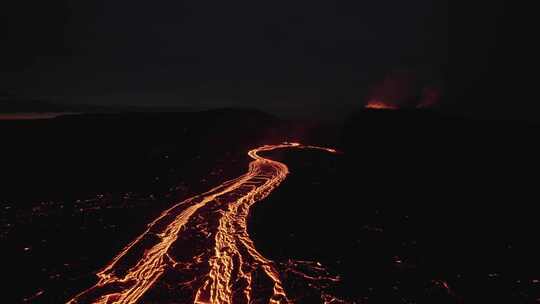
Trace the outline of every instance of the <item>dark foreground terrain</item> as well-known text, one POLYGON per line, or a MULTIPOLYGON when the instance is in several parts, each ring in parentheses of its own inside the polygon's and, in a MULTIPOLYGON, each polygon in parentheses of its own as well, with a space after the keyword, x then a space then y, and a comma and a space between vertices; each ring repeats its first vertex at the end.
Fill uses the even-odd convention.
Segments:
MULTIPOLYGON (((401 111, 372 111, 356 113, 346 122, 340 147, 344 154, 338 155, 303 151, 275 152, 272 157, 286 163, 291 171, 290 177, 265 201, 253 207, 250 230, 259 250, 271 259, 280 262, 284 270, 296 260, 321 263, 329 274, 341 276, 339 282, 312 282, 320 289, 341 299, 357 303, 537 303, 540 299, 540 251, 534 239, 540 228, 534 208, 538 200, 536 176, 539 168, 539 149, 535 142, 539 128, 510 122, 469 121, 441 116, 436 114, 401 111)), ((293 272, 283 279, 291 294, 301 303, 316 303, 319 295, 314 289, 299 285, 293 272)))
POLYGON ((95 283, 94 272, 101 268, 165 209, 179 201, 246 172, 248 163, 247 151, 256 146, 288 140, 300 140, 307 144, 337 147, 341 154, 331 154, 315 150, 277 150, 263 155, 287 164, 291 172, 285 181, 265 199, 251 207, 248 229, 257 249, 278 266, 286 292, 297 303, 318 303, 327 298, 352 303, 535 303, 540 297, 540 265, 535 237, 539 228, 534 206, 538 201, 536 190, 539 152, 535 142, 538 135, 538 127, 512 122, 476 121, 445 117, 435 113, 411 111, 361 111, 351 115, 339 130, 287 124, 263 113, 247 110, 224 110, 195 113, 99 115, 68 116, 44 121, 0 122, 2 136, 0 210, 0 240, 9 279, 3 295, 5 302, 61 303, 95 283))
POLYGON ((205 191, 228 179, 234 178, 245 172, 249 159, 245 152, 252 146, 275 140, 281 124, 276 118, 257 111, 247 110, 219 110, 193 113, 150 113, 73 115, 46 120, 0 121, 2 141, 0 180, 0 240, 7 278, 2 299, 7 303, 26 301, 50 303, 61 303, 95 282, 94 272, 100 269, 127 244, 145 229, 146 225, 174 203, 205 191))

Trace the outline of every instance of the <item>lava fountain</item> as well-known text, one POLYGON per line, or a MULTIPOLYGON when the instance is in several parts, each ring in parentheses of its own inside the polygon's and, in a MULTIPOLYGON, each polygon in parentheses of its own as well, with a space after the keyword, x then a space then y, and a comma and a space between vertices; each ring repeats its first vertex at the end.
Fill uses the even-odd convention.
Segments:
POLYGON ((396 110, 399 108, 395 105, 391 104, 376 100, 371 100, 366 104, 365 108, 369 109, 382 110, 396 110))
POLYGON ((432 78, 421 77, 420 73, 409 70, 395 70, 390 73, 383 79, 372 87, 371 91, 367 97, 368 103, 364 106, 368 109, 387 110, 407 109, 420 108, 428 108, 437 107, 441 100, 442 94, 440 86, 434 83, 432 78))

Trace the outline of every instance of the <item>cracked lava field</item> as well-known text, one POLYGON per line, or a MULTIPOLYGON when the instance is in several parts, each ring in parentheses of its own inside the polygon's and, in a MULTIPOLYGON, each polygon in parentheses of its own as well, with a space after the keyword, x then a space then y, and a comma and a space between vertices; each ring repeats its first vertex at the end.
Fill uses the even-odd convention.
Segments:
MULTIPOLYGON (((237 178, 226 182, 204 193, 185 200, 164 211, 161 215, 148 225, 146 230, 122 250, 97 274, 98 280, 96 284, 73 297, 68 303, 154 303, 162 301, 180 303, 292 303, 280 279, 280 271, 274 262, 261 255, 255 247, 247 231, 247 219, 250 207, 270 194, 286 177, 289 171, 285 164, 262 157, 258 153, 282 148, 309 149, 319 149, 335 154, 333 149, 302 145, 298 143, 285 143, 276 145, 266 145, 247 152, 252 159, 248 172, 237 178)), ((311 275, 293 271, 302 280, 338 280, 327 276, 319 263, 313 263, 311 275)), ((326 303, 330 296, 321 293, 321 299, 326 303)), ((304 265, 311 262, 297 261, 304 265)))

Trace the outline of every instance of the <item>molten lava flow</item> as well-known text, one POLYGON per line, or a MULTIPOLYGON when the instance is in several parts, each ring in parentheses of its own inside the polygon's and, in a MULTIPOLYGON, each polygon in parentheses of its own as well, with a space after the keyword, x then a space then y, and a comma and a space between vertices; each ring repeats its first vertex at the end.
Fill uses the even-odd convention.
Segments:
POLYGON ((371 100, 373 101, 369 101, 367 105, 365 107, 369 109, 378 109, 395 110, 399 108, 395 105, 376 100, 371 100))
POLYGON ((174 283, 181 287, 189 289, 190 297, 184 302, 203 303, 248 303, 263 301, 267 303, 291 303, 286 294, 275 263, 262 256, 256 249, 247 232, 247 219, 251 205, 263 199, 284 180, 289 171, 285 164, 261 157, 257 153, 282 148, 299 148, 320 149, 333 153, 337 152, 332 149, 309 146, 304 146, 298 143, 285 143, 277 145, 267 145, 249 151, 248 155, 254 159, 249 165, 249 171, 240 177, 226 182, 202 194, 183 201, 164 211, 158 218, 151 222, 143 233, 121 251, 104 269, 97 273, 98 283, 74 297, 67 303, 135 303, 148 293, 157 281, 163 279, 164 273, 173 273, 182 280, 174 283))

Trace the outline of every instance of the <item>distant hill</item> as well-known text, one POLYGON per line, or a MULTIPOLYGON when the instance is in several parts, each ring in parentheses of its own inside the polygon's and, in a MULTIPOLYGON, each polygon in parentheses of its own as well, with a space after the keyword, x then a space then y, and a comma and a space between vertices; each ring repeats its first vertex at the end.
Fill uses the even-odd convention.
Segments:
POLYGON ((69 104, 61 102, 38 100, 14 99, 0 99, 0 113, 72 113, 107 113, 130 112, 191 112, 198 109, 185 107, 153 107, 121 106, 117 105, 107 106, 80 104, 69 104))
POLYGON ((471 186, 478 193, 491 193, 496 189, 520 189, 535 180, 530 178, 540 170, 540 150, 535 140, 540 132, 540 126, 517 121, 481 120, 448 116, 436 112, 399 110, 393 111, 374 111, 364 110, 353 113, 345 123, 341 138, 341 146, 351 163, 357 164, 353 168, 369 177, 364 183, 366 187, 384 192, 390 184, 396 192, 415 190, 432 193, 447 193, 451 188, 454 193, 466 193, 471 186))
POLYGON ((68 110, 65 106, 57 104, 50 102, 34 100, 0 100, 0 113, 17 113, 32 112, 36 113, 51 112, 65 112, 68 110))
POLYGON ((240 175, 248 164, 234 165, 233 160, 248 161, 246 151, 255 146, 287 140, 279 131, 288 131, 280 126, 282 121, 264 112, 250 109, 219 109, 196 112, 170 112, 92 113, 60 116, 54 119, 40 120, 0 121, 0 132, 3 142, 0 151, 0 160, 4 161, 0 175, 3 187, 0 200, 33 201, 46 198, 61 198, 66 195, 77 197, 102 191, 131 191, 164 193, 168 187, 176 185, 188 173, 211 172, 215 161, 221 159, 225 162, 231 162, 231 170, 241 170, 231 176, 240 175), (32 191, 23 194, 25 187, 32 184, 32 191), (155 179, 156 175, 161 177, 159 184, 155 179))

